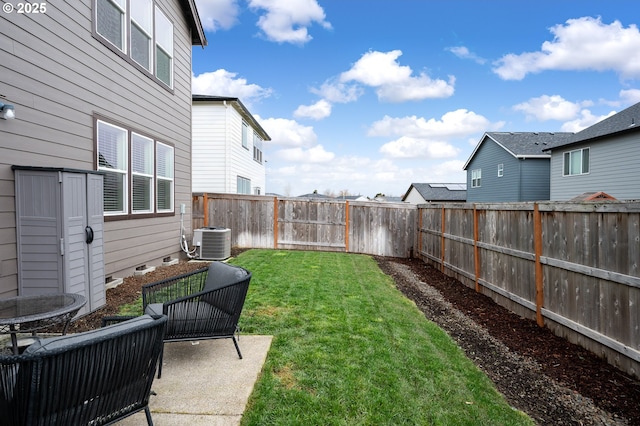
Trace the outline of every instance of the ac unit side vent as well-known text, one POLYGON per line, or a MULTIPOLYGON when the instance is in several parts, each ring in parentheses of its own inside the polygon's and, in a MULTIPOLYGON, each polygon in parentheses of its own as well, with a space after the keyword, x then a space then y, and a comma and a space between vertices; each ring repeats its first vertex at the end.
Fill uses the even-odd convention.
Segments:
POLYGON ((201 235, 199 251, 200 255, 199 258, 203 260, 224 260, 230 257, 231 253, 231 230, 227 228, 203 228, 195 231, 202 234, 201 235))

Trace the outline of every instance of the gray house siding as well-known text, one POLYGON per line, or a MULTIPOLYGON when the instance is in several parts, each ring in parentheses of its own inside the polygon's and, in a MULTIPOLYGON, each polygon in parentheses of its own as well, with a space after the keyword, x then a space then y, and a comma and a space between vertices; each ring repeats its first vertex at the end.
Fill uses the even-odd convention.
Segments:
POLYGON ((558 148, 551 151, 551 200, 568 200, 587 192, 595 192, 602 191, 620 200, 633 199, 640 199, 640 132, 633 132, 604 139, 600 139, 558 148), (569 176, 563 176, 563 152, 589 147, 590 166, 588 174, 569 176))
POLYGON ((519 161, 494 142, 488 139, 482 144, 469 164, 467 168, 467 202, 497 202, 518 201, 520 188, 519 183, 521 171, 519 161), (481 169, 482 171, 481 183, 480 187, 472 187, 472 170, 481 169), (498 164, 503 164, 504 168, 504 173, 502 177, 498 177, 498 164))
MULTIPOLYGON (((187 205, 184 220, 186 232, 190 233, 191 211, 191 30, 183 8, 177 0, 156 0, 158 4, 174 25, 174 91, 167 89, 100 42, 92 34, 93 0, 80 0, 72 2, 49 2, 45 15, 1 14, 0 19, 0 93, 6 98, 1 101, 15 105, 16 119, 0 121, 0 298, 17 294, 17 270, 15 206, 12 165, 96 169, 95 116, 126 126, 174 146, 174 207, 178 213, 181 204, 187 205)), ((166 256, 179 256, 180 214, 170 216, 105 222, 105 276, 123 276, 131 274, 137 265, 156 265, 166 256)))
POLYGON ((545 201, 550 199, 550 164, 549 159, 528 158, 526 159, 518 160, 521 166, 522 172, 520 182, 520 198, 516 201, 545 201))

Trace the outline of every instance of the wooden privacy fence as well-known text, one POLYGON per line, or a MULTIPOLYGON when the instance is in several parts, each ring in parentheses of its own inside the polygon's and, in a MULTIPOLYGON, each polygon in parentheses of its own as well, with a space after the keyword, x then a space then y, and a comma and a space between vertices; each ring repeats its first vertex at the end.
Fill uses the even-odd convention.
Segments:
POLYGON ((640 203, 572 203, 542 202, 507 204, 425 204, 419 206, 417 253, 427 262, 492 298, 512 311, 529 318, 535 318, 539 325, 545 325, 557 334, 604 357, 611 363, 635 376, 640 377, 640 246, 640 203))
POLYGON ((193 195, 193 229, 211 226, 231 228, 231 244, 235 247, 339 251, 396 257, 411 257, 416 243, 417 206, 401 203, 358 202, 353 201, 243 195, 202 193, 193 195))

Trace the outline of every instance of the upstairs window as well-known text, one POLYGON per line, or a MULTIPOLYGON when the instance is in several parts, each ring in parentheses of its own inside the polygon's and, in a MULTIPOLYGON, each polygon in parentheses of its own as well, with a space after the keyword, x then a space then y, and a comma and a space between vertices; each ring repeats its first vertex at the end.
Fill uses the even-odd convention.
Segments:
POLYGON ((152 0, 94 0, 94 22, 96 38, 126 58, 146 73, 170 88, 173 88, 173 68, 174 64, 173 39, 173 24, 152 0))
POLYGON ((253 160, 261 164, 263 160, 262 155, 262 145, 263 141, 262 140, 258 135, 257 133, 254 133, 253 155, 253 160))
POLYGON ((566 176, 586 174, 590 173, 589 172, 589 148, 584 148, 582 149, 566 152, 563 155, 563 175, 566 176))
POLYGON ((173 25, 160 10, 157 6, 155 12, 156 56, 156 77, 170 87, 172 87, 173 79, 173 25))
POLYGON ((501 162, 501 164, 498 164, 498 169, 497 176, 499 177, 503 177, 504 173, 504 166, 501 162))
POLYGON ((152 62, 152 37, 153 17, 152 13, 153 9, 151 0, 136 0, 131 2, 131 56, 133 60, 147 70, 151 72, 152 62))
POLYGON ((472 188, 479 187, 481 186, 481 169, 474 169, 476 170, 472 170, 472 175, 471 184, 472 188))
POLYGON ((96 0, 96 31, 99 34, 121 51, 125 51, 125 42, 126 36, 125 27, 125 22, 126 0, 96 0))
POLYGON ((244 120, 242 123, 242 147, 248 149, 249 132, 249 128, 247 123, 244 120))

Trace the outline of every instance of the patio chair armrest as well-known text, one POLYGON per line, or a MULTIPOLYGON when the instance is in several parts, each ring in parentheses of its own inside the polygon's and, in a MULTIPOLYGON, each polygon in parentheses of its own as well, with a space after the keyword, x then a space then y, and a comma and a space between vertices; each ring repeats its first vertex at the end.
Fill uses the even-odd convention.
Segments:
POLYGON ((154 303, 162 303, 182 298, 201 291, 207 276, 208 268, 205 267, 194 271, 143 286, 142 288, 143 304, 143 310, 148 305, 154 303))

